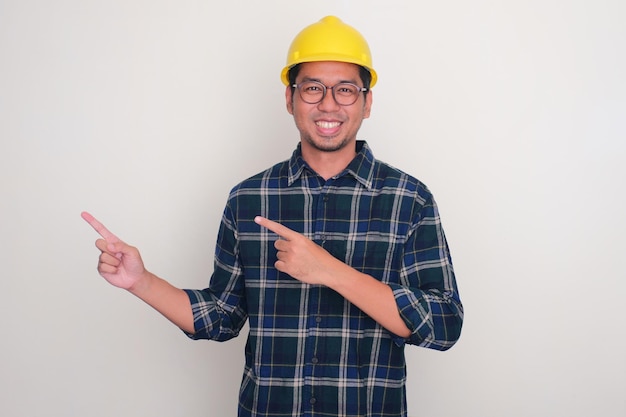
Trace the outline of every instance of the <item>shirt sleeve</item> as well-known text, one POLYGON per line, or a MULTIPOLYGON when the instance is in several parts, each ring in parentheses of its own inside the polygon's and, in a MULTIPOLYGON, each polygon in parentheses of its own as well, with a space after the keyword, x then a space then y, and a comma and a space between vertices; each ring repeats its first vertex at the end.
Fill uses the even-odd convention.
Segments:
POLYGON ((219 341, 225 341, 237 336, 248 318, 246 304, 244 278, 238 255, 239 250, 238 239, 234 222, 228 205, 224 212, 220 226, 215 252, 214 270, 208 288, 201 290, 185 290, 190 300, 194 321, 194 334, 186 333, 191 339, 209 339, 219 341))
POLYGON ((419 210, 416 223, 406 242, 400 283, 390 283, 401 316, 413 334, 404 342, 438 350, 446 350, 452 347, 460 337, 463 318, 463 310, 458 291, 449 248, 441 224, 437 207, 433 197, 429 197, 419 210))

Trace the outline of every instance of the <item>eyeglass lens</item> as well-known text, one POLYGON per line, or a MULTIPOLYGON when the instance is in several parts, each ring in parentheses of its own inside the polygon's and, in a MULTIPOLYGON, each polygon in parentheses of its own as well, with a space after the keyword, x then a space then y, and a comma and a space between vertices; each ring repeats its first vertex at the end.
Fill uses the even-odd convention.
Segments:
POLYGON ((332 89, 332 94, 336 102, 341 105, 352 105, 357 99, 361 90, 358 86, 350 83, 340 83, 328 88, 322 83, 315 81, 305 81, 297 86, 299 90, 302 99, 309 104, 315 104, 321 102, 325 96, 328 89, 332 89))

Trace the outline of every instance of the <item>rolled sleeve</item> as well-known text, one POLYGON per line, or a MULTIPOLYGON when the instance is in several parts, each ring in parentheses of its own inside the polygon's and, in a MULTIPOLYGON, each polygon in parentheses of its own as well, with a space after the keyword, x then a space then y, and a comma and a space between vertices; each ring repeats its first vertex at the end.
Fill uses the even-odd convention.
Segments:
POLYGON ((452 262, 447 243, 440 221, 438 210, 433 198, 430 194, 419 211, 418 221, 405 246, 404 262, 401 283, 390 283, 401 316, 407 326, 411 331, 411 335, 405 342, 438 350, 446 350, 453 346, 460 336, 463 319, 463 309, 458 292, 452 262))

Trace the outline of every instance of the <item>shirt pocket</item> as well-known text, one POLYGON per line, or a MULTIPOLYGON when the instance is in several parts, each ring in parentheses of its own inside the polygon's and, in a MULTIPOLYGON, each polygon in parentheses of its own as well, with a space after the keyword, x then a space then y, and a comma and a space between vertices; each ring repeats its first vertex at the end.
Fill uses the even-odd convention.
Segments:
POLYGON ((401 267, 401 253, 399 253, 401 246, 392 238, 387 235, 376 233, 370 233, 349 240, 344 236, 335 236, 331 239, 322 240, 320 245, 333 256, 352 267, 360 271, 381 279, 384 275, 389 276, 389 272, 393 272, 401 267))

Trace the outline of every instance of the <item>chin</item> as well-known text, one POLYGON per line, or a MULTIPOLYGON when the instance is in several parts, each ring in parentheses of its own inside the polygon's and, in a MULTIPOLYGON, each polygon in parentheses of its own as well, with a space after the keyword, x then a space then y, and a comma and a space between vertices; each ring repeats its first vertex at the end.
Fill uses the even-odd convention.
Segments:
POLYGON ((307 143, 315 149, 319 151, 326 152, 335 152, 344 149, 351 142, 346 139, 328 138, 314 139, 310 138, 306 138, 307 143))

